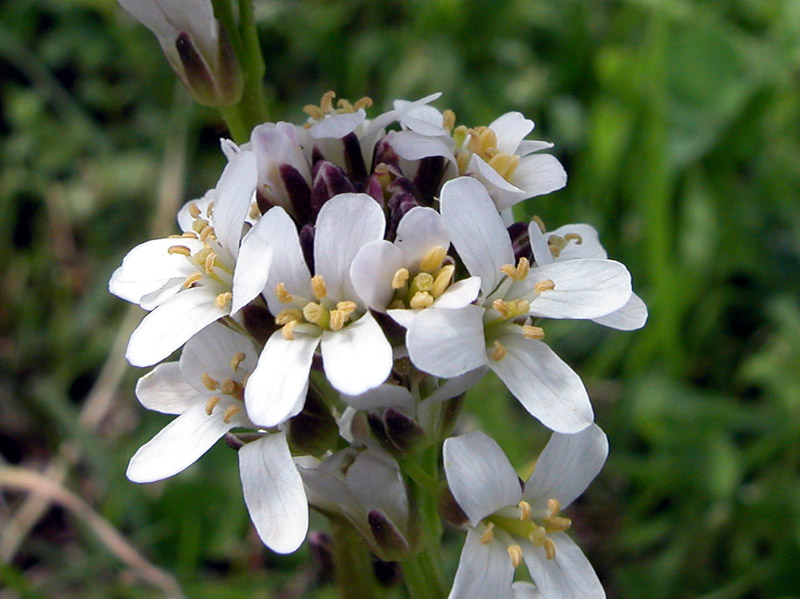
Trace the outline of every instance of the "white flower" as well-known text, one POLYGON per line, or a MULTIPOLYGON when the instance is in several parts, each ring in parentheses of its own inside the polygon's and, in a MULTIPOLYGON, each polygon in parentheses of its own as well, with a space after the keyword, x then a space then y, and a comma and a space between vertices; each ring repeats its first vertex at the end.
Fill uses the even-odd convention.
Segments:
POLYGON ((566 184, 567 175, 559 161, 551 154, 538 154, 539 150, 552 148, 552 144, 540 141, 527 141, 523 139, 534 129, 534 123, 518 112, 509 112, 499 117, 488 126, 468 130, 466 141, 458 157, 462 172, 469 172, 484 184, 499 210, 504 210, 525 199, 544 194, 563 188, 566 184), (469 158, 468 166, 464 169, 463 164, 469 158))
MULTIPOLYGON (((262 291, 267 279, 272 251, 265 241, 263 224, 258 223, 241 239, 245 219, 250 209, 257 176, 254 155, 248 151, 235 154, 222 174, 217 188, 203 199, 204 211, 198 205, 192 210, 191 228, 182 235, 145 242, 131 250, 111 278, 109 288, 111 292, 152 312, 145 317, 130 338, 126 356, 134 366, 149 366, 167 357, 196 333, 215 320, 235 313, 262 291)), ((181 220, 187 224, 185 213, 181 220)))
POLYGON ((593 319, 612 313, 626 304, 631 296, 630 275, 623 265, 609 260, 587 259, 573 260, 532 268, 526 260, 514 266, 514 255, 510 238, 500 216, 482 184, 473 178, 462 177, 446 183, 441 192, 441 213, 451 240, 467 269, 481 280, 481 296, 478 303, 452 309, 432 307, 417 314, 409 325, 406 340, 410 358, 418 368, 435 376, 450 378, 485 365, 495 372, 528 411, 553 430, 566 433, 580 431, 592 422, 593 414, 586 391, 579 377, 543 341, 543 329, 530 323, 530 317, 593 319))
MULTIPOLYGON (((531 222, 528 229, 532 253, 537 265, 542 266, 555 262, 585 258, 590 259, 607 259, 607 253, 600 243, 597 231, 589 224, 573 224, 565 225, 553 231, 543 233, 536 222, 531 222)), ((597 323, 613 328, 626 331, 642 328, 647 320, 648 314, 647 307, 639 296, 632 292, 630 299, 622 308, 605 316, 593 319, 597 323)))
POLYGON ((171 66, 200 103, 215 106, 237 103, 242 91, 241 71, 226 33, 214 16, 211 0, 119 0, 122 6, 155 34, 171 66))
POLYGON ((604 599, 605 593, 591 565, 581 551, 565 532, 572 522, 558 514, 580 495, 601 469, 607 456, 608 446, 604 433, 594 424, 579 433, 568 435, 554 433, 537 462, 534 472, 523 486, 502 450, 491 438, 477 431, 445 440, 444 446, 444 469, 452 495, 469 520, 468 533, 449 599, 512 599, 512 583, 515 569, 523 560, 543 599, 604 599))
MULTIPOLYGON (((232 428, 256 429, 244 411, 243 390, 246 379, 256 365, 256 352, 250 340, 215 322, 188 341, 179 362, 162 363, 137 382, 136 395, 145 408, 178 416, 151 440, 140 448, 132 458, 127 471, 128 478, 135 482, 152 482, 175 475, 192 464, 232 428)), ((268 433, 238 449, 239 465, 245 501, 252 520, 263 542, 277 552, 288 553, 296 550, 305 537, 308 523, 308 508, 301 479, 292 459, 284 432, 268 433)))
POLYGON ((247 386, 245 399, 251 419, 263 426, 273 426, 301 408, 308 385, 309 372, 316 349, 320 347, 325 374, 331 384, 341 392, 355 395, 382 384, 392 368, 392 349, 381 328, 354 291, 349 269, 356 253, 365 244, 382 238, 385 226, 383 211, 374 199, 364 194, 339 194, 323 205, 317 220, 314 241, 313 261, 315 274, 312 278, 305 260, 294 222, 282 208, 276 207, 267 212, 258 223, 265 227, 272 246, 282 251, 275 257, 264 294, 271 312, 282 327, 270 337, 259 359, 258 365, 247 386))

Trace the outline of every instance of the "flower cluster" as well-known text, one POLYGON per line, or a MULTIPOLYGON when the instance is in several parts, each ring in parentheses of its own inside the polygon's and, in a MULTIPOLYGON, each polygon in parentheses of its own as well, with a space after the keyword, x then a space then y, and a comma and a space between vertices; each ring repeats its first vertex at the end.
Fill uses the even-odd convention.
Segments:
MULTIPOLYGON (((426 533, 411 488, 417 475, 411 465, 424 451, 443 449, 445 484, 442 516, 468 533, 451 598, 522 597, 602 597, 604 592, 585 557, 565 533, 571 521, 559 514, 582 492, 604 463, 608 448, 580 378, 544 341, 546 318, 588 319, 623 331, 642 327, 648 315, 624 265, 608 259, 595 230, 586 224, 565 225, 549 233, 542 222, 513 223, 514 204, 564 187, 567 175, 545 142, 526 140, 534 124, 518 112, 507 113, 485 127, 456 126, 455 114, 430 106, 437 94, 414 102, 396 101, 392 110, 367 119, 368 97, 351 103, 327 92, 301 127, 284 122, 256 126, 248 143, 221 142, 228 163, 214 189, 183 207, 177 219, 183 233, 143 243, 129 253, 110 281, 111 292, 150 311, 131 336, 126 357, 134 366, 154 366, 183 346, 179 362, 163 362, 140 380, 135 391, 144 407, 178 416, 132 457, 127 476, 137 482, 156 481, 183 470, 223 437, 238 453, 245 502, 262 541, 276 552, 293 552, 306 538, 309 505, 334 520, 352 525, 378 559, 402 562, 419 551, 426 533), (479 431, 451 437, 463 395, 491 369, 529 413, 555 433, 524 486, 496 443, 479 431), (514 569, 524 561, 536 585, 513 583, 514 569)), ((439 483, 436 466, 424 475, 439 483)))

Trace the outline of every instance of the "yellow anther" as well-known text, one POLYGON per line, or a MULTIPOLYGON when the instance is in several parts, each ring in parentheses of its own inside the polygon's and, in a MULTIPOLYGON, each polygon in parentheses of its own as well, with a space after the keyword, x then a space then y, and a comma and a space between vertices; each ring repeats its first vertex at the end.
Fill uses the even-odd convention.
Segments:
POLYGON ((507 551, 511 560, 512 564, 514 568, 518 567, 522 561, 523 557, 522 549, 519 544, 515 544, 507 547, 507 551))
POLYGON ((555 283, 550 279, 546 279, 546 280, 535 282, 534 289, 537 294, 547 291, 555 289, 555 283))
POLYGON ((469 167, 470 159, 470 154, 462 151, 457 154, 456 158, 458 169, 459 174, 463 174, 466 173, 469 167))
POLYGON ((221 401, 221 397, 217 396, 212 396, 207 402, 205 407, 205 411, 207 415, 211 415, 215 406, 221 401))
POLYGON ((245 353, 239 352, 233 356, 230 362, 231 369, 235 372, 237 372, 240 365, 246 358, 245 353))
POLYGON ((486 524, 486 528, 483 534, 478 538, 482 544, 488 544, 492 542, 494 538, 493 530, 495 525, 491 522, 486 524))
POLYGON ((198 234, 193 231, 186 231, 178 237, 194 239, 198 239, 198 234))
POLYGON ((354 112, 354 108, 352 104, 346 99, 342 98, 337 101, 338 112, 343 113, 350 113, 354 112))
POLYGON ((579 234, 575 233, 569 233, 564 236, 564 240, 569 241, 574 240, 578 246, 579 245, 582 244, 582 238, 579 234))
POLYGON ((492 306, 500 313, 502 317, 506 319, 513 318, 528 313, 530 309, 530 302, 523 299, 517 299, 505 301, 501 299, 498 299, 493 302, 492 306))
POLYGON ((183 284, 183 288, 189 289, 194 283, 199 281, 203 278, 203 274, 199 272, 195 272, 186 278, 183 284))
POLYGON ((296 325, 298 321, 293 320, 286 323, 281 329, 281 334, 285 340, 293 340, 294 338, 293 330, 296 325))
POLYGON ((558 258, 560 256, 561 250, 557 245, 553 244, 548 244, 549 249, 551 253, 554 258, 558 258))
POLYGON ((509 315, 509 308, 507 304, 504 300, 498 298, 492 302, 492 306, 495 310, 499 312, 502 317, 507 318, 509 315))
POLYGON ((214 228, 209 225, 202 229, 199 233, 199 239, 205 241, 210 237, 214 238, 214 228))
POLYGON ((281 282, 276 285, 275 290, 275 294, 278 300, 283 303, 289 303, 293 301, 293 297, 291 293, 289 293, 285 285, 285 283, 281 282))
POLYGON ((314 302, 310 302, 303 308, 302 312, 304 317, 307 321, 318 325, 324 328, 327 324, 328 316, 328 311, 323 308, 320 304, 314 302))
POLYGON ((215 201, 211 201, 207 204, 206 209, 206 213, 209 218, 213 217, 213 212, 215 205, 215 201))
POLYGON ((556 547, 554 541, 550 537, 546 537, 543 542, 544 547, 546 555, 546 559, 551 560, 555 559, 556 551, 556 547))
POLYGON ((289 323, 299 321, 303 319, 303 313, 299 309, 295 308, 288 308, 283 310, 277 315, 275 319, 275 323, 279 325, 284 325, 289 323))
POLYGON ((335 309, 329 312, 329 316, 328 327, 333 331, 337 331, 342 329, 348 319, 349 314, 341 310, 335 309))
POLYGON ((199 207, 196 202, 192 202, 188 207, 188 211, 190 215, 193 219, 197 219, 200 215, 201 211, 199 207))
POLYGON ((211 273, 213 270, 217 256, 215 252, 210 252, 207 256, 204 263, 204 268, 207 273, 211 273))
POLYGON ((544 543, 547 534, 545 528, 541 526, 535 525, 532 531, 529 535, 529 539, 534 546, 541 547, 544 543))
POLYGON ((549 514, 550 517, 557 515, 560 511, 560 501, 556 498, 550 498, 547 502, 548 509, 550 513, 549 514))
POLYGON ((191 251, 188 247, 180 245, 175 245, 168 248, 168 254, 172 255, 177 254, 187 256, 191 256, 191 251))
POLYGON ((467 139, 469 134, 469 130, 465 125, 460 125, 454 128, 452 132, 452 136, 455 143, 455 148, 461 148, 461 147, 467 139))
POLYGON ((427 252, 420 262, 419 267, 420 271, 431 273, 440 268, 443 260, 447 254, 447 250, 441 246, 436 246, 427 252))
POLYGON ((354 111, 371 107, 373 104, 373 100, 369 97, 365 96, 356 101, 353 105, 354 111))
POLYGON ((223 414, 223 420, 226 424, 230 422, 231 418, 237 413, 241 411, 241 407, 237 405, 232 405, 227 408, 223 414))
POLYGON ((496 149, 498 143, 496 133, 491 129, 487 127, 477 127, 469 131, 470 135, 469 147, 470 151, 479 155, 483 158, 488 158, 496 149))
POLYGON ((314 275, 311 279, 311 283, 312 291, 315 297, 320 300, 324 299, 328 294, 324 279, 321 275, 314 275))
POLYGON ((494 341, 491 357, 492 361, 499 361, 503 359, 506 355, 507 351, 503 345, 498 341, 494 341))
POLYGON ((414 295, 409 302, 409 307, 415 309, 421 309, 426 308, 430 306, 434 303, 434 299, 428 291, 417 291, 414 295))
POLYGON ((532 509, 530 504, 526 501, 523 500, 519 502, 518 506, 520 510, 520 520, 526 521, 531 519, 532 513, 532 509))
POLYGON ((215 299, 215 304, 218 308, 223 309, 231 302, 232 298, 232 292, 224 292, 217 295, 215 299))
POLYGON ((410 275, 409 271, 405 268, 401 268, 396 271, 392 280, 392 289, 399 289, 403 287, 408 280, 410 275))
POLYGON ((508 181, 512 177, 520 161, 520 156, 503 153, 496 153, 487 163, 501 176, 508 181))
POLYGON ((357 305, 354 301, 346 300, 345 301, 341 301, 336 304, 336 309, 341 312, 346 316, 348 316, 357 309, 357 305))
POLYGON ((542 234, 546 233, 546 229, 545 225, 543 221, 539 216, 536 215, 531 218, 531 221, 536 223, 539 229, 542 234))
POLYGON ((208 389, 212 391, 217 390, 218 382, 210 376, 206 371, 201 374, 201 381, 204 386, 208 389))
POLYGON ((523 325, 522 329, 522 333, 525 338, 537 340, 541 340, 545 338, 545 334, 544 330, 540 327, 531 325, 523 325))
POLYGON ((230 378, 225 378, 222 382, 220 386, 220 391, 225 395, 235 395, 237 390, 238 384, 237 382, 230 378))
POLYGON ((530 263, 528 259, 524 257, 521 257, 518 262, 516 267, 511 264, 505 264, 499 269, 510 278, 517 281, 521 281, 526 279, 530 270, 530 263))
POLYGON ((304 106, 302 110, 307 114, 314 120, 320 120, 324 118, 325 114, 319 107, 315 105, 311 104, 304 106))
POLYGON ((435 298, 437 298, 443 294, 450 285, 455 270, 455 266, 451 264, 448 264, 440 268, 435 277, 431 294, 435 298))
POLYGON ((456 116, 454 112, 449 109, 443 110, 443 127, 446 131, 451 132, 455 125, 456 120, 456 116))
POLYGON ((258 219, 262 215, 259 207, 258 206, 257 202, 252 202, 248 214, 249 218, 254 219, 252 220, 258 219))
POLYGON ((320 106, 323 112, 329 114, 334 111, 333 106, 333 100, 336 96, 335 92, 331 90, 324 93, 321 99, 320 106))
POLYGON ((209 226, 209 222, 206 220, 198 218, 192 222, 192 230, 199 234, 208 226, 209 226))

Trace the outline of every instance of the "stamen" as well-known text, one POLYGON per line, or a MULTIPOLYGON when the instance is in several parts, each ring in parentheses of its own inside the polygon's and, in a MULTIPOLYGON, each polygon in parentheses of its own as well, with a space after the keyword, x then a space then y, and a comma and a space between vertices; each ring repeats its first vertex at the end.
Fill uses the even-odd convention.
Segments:
POLYGON ((191 251, 188 247, 180 245, 175 245, 168 248, 168 254, 172 255, 176 254, 180 254, 186 256, 191 256, 191 251))
POLYGON ((396 271, 392 280, 392 289, 399 289, 403 287, 408 280, 410 275, 409 271, 405 268, 401 268, 396 271))
POLYGON ((231 369, 235 372, 238 372, 239 365, 246 359, 245 353, 240 352, 233 356, 230 362, 231 369))
POLYGON ((507 351, 503 345, 498 341, 494 341, 494 347, 491 355, 491 359, 495 361, 499 361, 503 359, 506 355, 507 351))
POLYGON ((207 273, 211 273, 213 270, 217 256, 212 250, 207 256, 204 263, 204 267, 207 273))
POLYGON ((239 383, 230 378, 226 378, 220 385, 220 391, 225 395, 234 396, 237 392, 239 385, 239 383))
POLYGON ((443 294, 449 286, 455 271, 455 265, 449 264, 440 268, 435 277, 431 294, 435 298, 437 298, 443 294))
POLYGON ((531 221, 536 223, 540 230, 542 234, 546 233, 546 229, 545 225, 543 221, 539 216, 536 215, 531 218, 531 221))
POLYGON ((228 291, 229 292, 224 292, 219 294, 215 299, 215 305, 221 309, 225 308, 228 303, 232 301, 232 293, 228 291))
POLYGON ((352 104, 346 99, 343 98, 338 100, 337 104, 338 108, 338 112, 343 113, 350 113, 354 112, 354 108, 352 104))
POLYGON ((298 321, 294 320, 288 322, 281 328, 281 332, 284 339, 289 341, 294 340, 293 328, 295 327, 298 321))
POLYGON ((440 246, 436 246, 427 252, 420 262, 419 267, 420 271, 428 272, 432 272, 441 267, 443 260, 447 253, 446 249, 440 246))
POLYGON ((443 111, 443 127, 446 131, 451 132, 455 124, 456 118, 454 111, 447 109, 443 111))
POLYGON ((412 282, 411 287, 412 291, 429 291, 433 289, 434 279, 432 275, 426 272, 422 272, 415 276, 412 282))
POLYGON ((514 568, 518 567, 522 560, 523 556, 521 547, 517 544, 507 546, 507 551, 511 560, 512 564, 514 568))
POLYGON ((550 537, 546 537, 543 543, 546 555, 546 560, 554 560, 556 553, 556 547, 554 541, 550 537))
POLYGON ((176 237, 189 238, 194 239, 198 239, 198 235, 193 231, 188 231, 176 237))
POLYGON ((550 513, 550 517, 557 515, 560 511, 560 501, 556 498, 550 498, 547 502, 548 509, 550 513))
POLYGON ((295 308, 288 308, 283 310, 277 315, 275 319, 275 323, 279 325, 284 325, 293 322, 302 320, 303 314, 299 309, 295 308))
POLYGON ((191 287, 195 283, 199 281, 203 278, 203 274, 199 272, 195 272, 186 278, 183 284, 183 288, 187 289, 191 287))
POLYGON ((201 381, 204 386, 211 391, 217 390, 218 382, 210 376, 206 371, 201 374, 201 381))
POLYGON ((430 306, 434 303, 434 299, 429 292, 425 291, 416 292, 409 302, 410 308, 417 309, 421 309, 426 308, 430 306))
POLYGON ((488 164, 501 176, 508 181, 512 177, 520 161, 520 156, 503 153, 497 153, 489 160, 488 164))
POLYGON ((333 100, 336 95, 334 91, 329 91, 324 93, 321 99, 320 107, 324 113, 329 114, 333 112, 333 100))
POLYGON ((226 424, 230 422, 231 418, 237 413, 241 411, 241 408, 237 405, 232 405, 227 408, 223 414, 223 420, 226 424))
POLYGON ((317 299, 320 300, 324 299, 328 294, 324 279, 321 275, 314 275, 311 279, 311 283, 312 291, 317 299))
POLYGON ((356 101, 353 106, 354 111, 371 107, 373 104, 373 100, 369 97, 365 96, 356 101))
POLYGON ((199 207, 196 202, 192 202, 188 207, 188 211, 190 215, 193 219, 197 219, 200 215, 201 211, 199 207))
POLYGON ((532 511, 531 504, 523 500, 519 502, 518 506, 520 510, 520 520, 526 521, 531 519, 532 511))
POLYGON ((329 314, 329 321, 328 325, 331 331, 336 331, 341 330, 347 320, 347 314, 340 310, 334 309, 329 314))
POLYGON ((207 402, 205 407, 205 411, 207 415, 211 415, 215 406, 221 401, 221 397, 217 396, 212 396, 207 402))
POLYGON ((344 300, 346 301, 341 301, 336 304, 336 310, 343 312, 347 316, 348 316, 357 309, 357 305, 354 301, 344 300))
POLYGON ((583 244, 582 243, 582 238, 579 234, 575 233, 569 233, 564 236, 564 239, 568 241, 573 240, 575 241, 577 245, 583 244))
POLYGON ((555 284, 550 278, 545 280, 536 282, 534 286, 534 289, 537 294, 541 294, 542 292, 551 290, 555 289, 555 284))
POLYGON ((509 314, 509 310, 506 302, 502 299, 498 298, 492 302, 492 307, 500 313, 503 318, 507 318, 509 314))
POLYGON ((199 232, 199 238, 204 241, 208 238, 214 235, 214 228, 209 225, 205 227, 199 232))
POLYGON ((257 202, 253 201, 251 204, 248 214, 249 218, 253 219, 257 219, 261 216, 261 212, 258 206, 257 202))
POLYGON ((318 304, 314 302, 310 302, 303 308, 302 312, 304 317, 307 321, 322 327, 324 328, 328 323, 328 311, 318 304))
POLYGON ((290 303, 294 300, 292 294, 288 292, 285 283, 281 282, 276 285, 275 290, 275 294, 278 300, 282 303, 290 303))
POLYGON ((534 526, 532 531, 529 536, 529 539, 534 546, 540 547, 543 545, 546 538, 546 530, 541 526, 534 526))
POLYGON ((211 218, 213 217, 213 214, 215 203, 213 200, 207 204, 206 211, 208 217, 211 218))
POLYGON ((209 226, 209 222, 206 220, 198 218, 192 222, 192 228, 196 233, 200 234, 205 228, 209 226))
POLYGON ((525 338, 537 340, 541 340, 545 338, 545 333, 543 328, 537 326, 529 325, 524 325, 522 328, 522 333, 525 338))
POLYGON ((510 264, 505 264, 499 269, 510 278, 516 281, 521 281, 526 279, 530 270, 530 263, 528 259, 521 256, 516 267, 510 264))
POLYGON ((325 114, 319 107, 315 105, 310 104, 305 106, 301 109, 313 119, 318 121, 324 118, 325 114))
POLYGON ((486 529, 479 539, 482 544, 488 544, 492 542, 494 538, 493 530, 494 524, 490 522, 486 524, 486 529))

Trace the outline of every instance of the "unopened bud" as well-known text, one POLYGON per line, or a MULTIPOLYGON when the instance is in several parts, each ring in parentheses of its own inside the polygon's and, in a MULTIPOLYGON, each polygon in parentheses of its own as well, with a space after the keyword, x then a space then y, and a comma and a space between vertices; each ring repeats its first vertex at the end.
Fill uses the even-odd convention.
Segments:
POLYGON ((445 484, 438 497, 437 508, 439 515, 446 521, 454 526, 459 527, 469 523, 469 518, 457 502, 451 492, 448 486, 445 484))
POLYGON ((425 432, 421 425, 416 421, 395 408, 390 408, 384 411, 383 419, 385 423, 385 429, 389 439, 397 450, 403 454, 409 454, 425 437, 425 432))
POLYGON ((369 512, 367 518, 371 533, 378 551, 376 552, 379 557, 385 561, 401 561, 408 557, 409 549, 409 545, 405 538, 398 528, 389 518, 385 513, 380 510, 374 509, 369 512))

